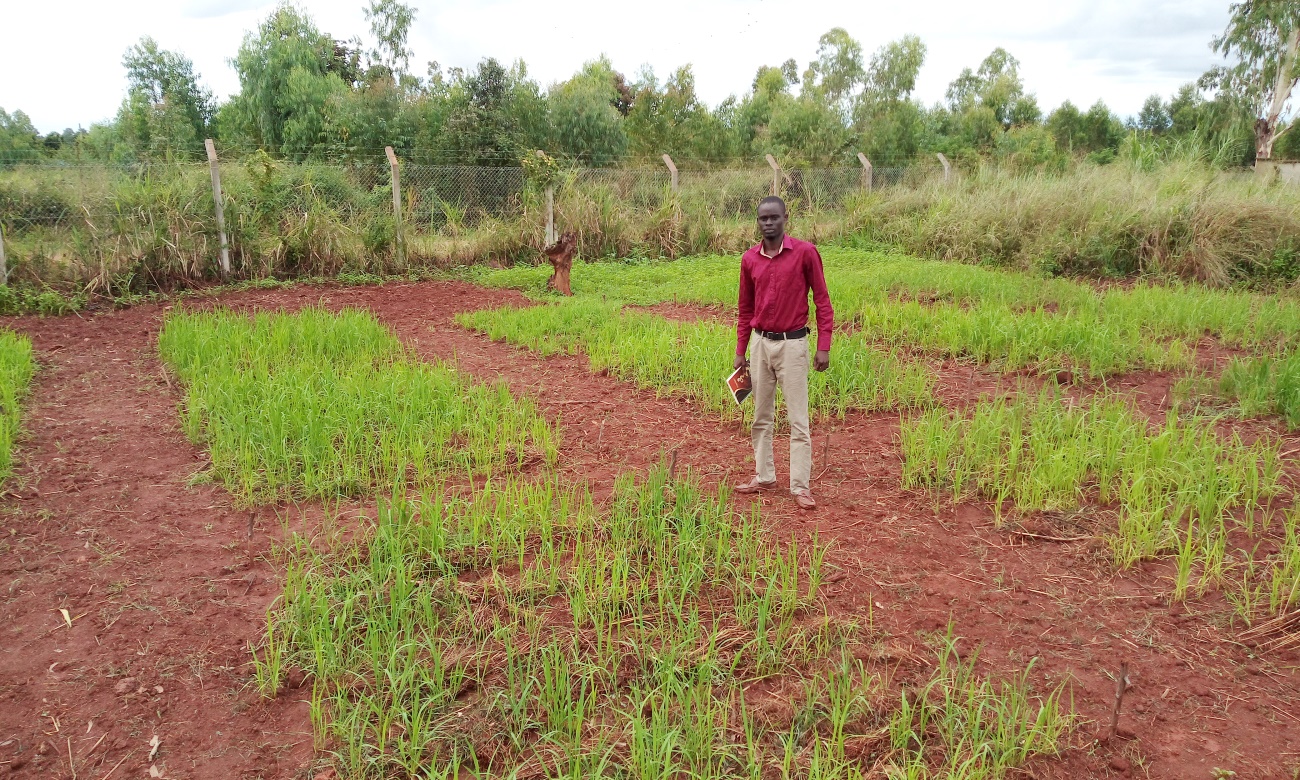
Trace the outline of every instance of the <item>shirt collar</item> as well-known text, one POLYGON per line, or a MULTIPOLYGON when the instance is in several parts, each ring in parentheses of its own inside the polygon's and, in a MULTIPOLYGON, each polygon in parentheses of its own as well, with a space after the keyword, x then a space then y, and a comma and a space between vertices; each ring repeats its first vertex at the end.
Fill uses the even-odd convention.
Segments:
POLYGON ((758 251, 761 256, 768 259, 773 259, 781 253, 781 251, 792 248, 790 236, 788 234, 783 235, 782 248, 774 255, 765 254, 763 242, 761 240, 758 246, 758 251))

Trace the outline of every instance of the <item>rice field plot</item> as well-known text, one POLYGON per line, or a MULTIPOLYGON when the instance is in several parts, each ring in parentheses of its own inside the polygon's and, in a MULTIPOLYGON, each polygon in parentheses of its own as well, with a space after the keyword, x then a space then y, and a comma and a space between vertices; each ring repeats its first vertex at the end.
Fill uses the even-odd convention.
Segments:
POLYGON ((9 478, 13 470, 13 449, 21 427, 23 401, 35 371, 35 363, 30 338, 7 330, 0 330, 0 484, 9 478))
POLYGON ((1234 359, 1218 377, 1201 377, 1192 379, 1189 390, 1194 394, 1211 395, 1234 405, 1237 412, 1244 417, 1279 416, 1291 430, 1300 428, 1300 351, 1294 351, 1289 354, 1234 359))
POLYGON ((318 748, 331 754, 341 775, 351 777, 509 777, 732 778, 1001 777, 1037 754, 1055 754, 1075 723, 1058 689, 1035 693, 1026 673, 999 684, 974 672, 974 658, 958 659, 951 640, 938 643, 938 666, 909 693, 900 694, 888 670, 864 662, 872 626, 825 617, 820 597, 826 547, 818 542, 777 544, 756 511, 735 513, 726 494, 703 490, 696 479, 661 465, 640 479, 621 476, 608 505, 595 506, 585 487, 497 478, 473 493, 400 495, 380 505, 372 533, 363 541, 321 548, 300 539, 283 551, 288 572, 284 601, 273 611, 257 662, 257 679, 265 695, 273 695, 291 668, 302 668, 311 679, 310 707, 318 748))
POLYGON ((475 384, 446 365, 430 364, 409 355, 397 339, 370 314, 354 311, 333 314, 315 308, 293 314, 263 313, 250 317, 229 311, 176 313, 168 318, 158 341, 162 357, 185 385, 183 420, 187 435, 210 450, 212 476, 247 503, 289 498, 323 498, 362 494, 407 478, 421 484, 451 471, 490 474, 493 469, 533 461, 554 462, 557 446, 556 435, 528 401, 514 398, 505 387, 475 384))
MULTIPOLYGON (((485 333, 491 338, 526 347, 542 354, 585 352, 594 371, 607 370, 642 387, 684 396, 725 420, 743 415, 723 383, 732 363, 736 334, 733 328, 713 322, 675 322, 653 314, 623 310, 620 304, 581 299, 571 302, 517 309, 507 308, 461 315, 457 320, 462 326, 485 333)), ((867 343, 860 335, 850 334, 837 340, 836 355, 828 371, 809 373, 809 411, 819 416, 843 416, 848 409, 871 410, 913 408, 932 405, 933 378, 924 367, 867 343)))
MULTIPOLYGON (((931 355, 963 358, 1009 371, 1031 368, 1046 372, 1068 371, 1093 379, 1139 369, 1164 371, 1192 369, 1197 340, 1210 335, 1226 346, 1271 354, 1300 338, 1300 302, 1282 297, 1177 284, 1162 286, 1145 284, 1102 291, 1087 283, 1039 277, 1022 272, 918 259, 884 251, 828 248, 823 252, 828 284, 840 325, 865 333, 874 342, 891 347, 905 344, 931 355)), ((572 275, 576 295, 643 304, 671 301, 733 307, 739 263, 737 256, 706 256, 669 262, 579 264, 572 275)), ((475 280, 488 286, 518 288, 537 296, 544 292, 548 267, 518 267, 475 272, 475 280)))
MULTIPOLYGON (((1175 559, 1173 598, 1184 599, 1194 584, 1202 594, 1208 587, 1227 587, 1244 559, 1249 580, 1268 580, 1275 594, 1268 608, 1274 612, 1292 606, 1300 583, 1295 565, 1295 511, 1283 516, 1281 535, 1271 500, 1287 493, 1277 437, 1263 437, 1248 446, 1237 437, 1223 439, 1204 421, 1180 419, 1171 412, 1163 425, 1153 427, 1121 398, 1096 396, 1083 406, 1073 406, 1046 392, 1036 398, 983 401, 964 413, 937 408, 902 420, 903 486, 924 489, 959 501, 976 496, 992 501, 996 523, 1001 523, 1007 501, 1020 511, 1068 512, 1089 504, 1116 507, 1116 522, 1106 536, 1117 566, 1126 567, 1164 555, 1175 559), (1255 561, 1269 537, 1283 537, 1278 554, 1268 561, 1255 561)), ((1248 621, 1253 617, 1253 609, 1243 612, 1248 621)), ((1102 530, 1096 521, 1090 531, 1102 530)))

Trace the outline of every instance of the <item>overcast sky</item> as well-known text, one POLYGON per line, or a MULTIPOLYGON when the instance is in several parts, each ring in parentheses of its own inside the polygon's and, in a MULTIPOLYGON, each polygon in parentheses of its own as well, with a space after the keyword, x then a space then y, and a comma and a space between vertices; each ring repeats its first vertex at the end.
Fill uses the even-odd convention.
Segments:
MULTIPOLYGON (((488 55, 507 62, 523 58, 532 76, 545 85, 567 78, 585 61, 605 53, 630 79, 647 63, 662 77, 683 63, 694 65, 699 95, 711 105, 748 89, 757 68, 795 58, 803 68, 815 55, 818 37, 833 26, 845 27, 869 52, 910 32, 921 36, 929 50, 916 95, 928 104, 941 100, 947 85, 966 66, 974 67, 997 45, 1019 58, 1026 87, 1048 111, 1067 99, 1084 108, 1101 99, 1122 116, 1135 114, 1148 94, 1168 95, 1217 61, 1208 44, 1226 25, 1229 0, 991 0, 914 0, 888 3, 821 0, 664 0, 636 5, 598 0, 413 0, 418 13, 411 37, 413 71, 422 75, 429 60, 466 69, 488 55)), ((65 0, 55 4, 7 1, 0 22, 0 108, 25 111, 42 132, 87 125, 113 117, 125 93, 122 53, 142 36, 153 36, 161 46, 190 56, 203 82, 221 99, 238 90, 238 79, 228 63, 242 40, 276 4, 259 0, 65 0)), ((322 29, 339 39, 369 35, 360 0, 318 0, 304 4, 322 29)))

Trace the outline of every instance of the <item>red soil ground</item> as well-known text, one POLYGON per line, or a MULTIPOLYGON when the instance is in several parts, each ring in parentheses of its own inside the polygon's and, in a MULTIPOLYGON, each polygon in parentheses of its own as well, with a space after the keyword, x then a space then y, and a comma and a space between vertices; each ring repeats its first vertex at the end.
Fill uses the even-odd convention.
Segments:
MULTIPOLYGON (((3 654, 0 658, 0 777, 145 778, 151 765, 171 778, 293 778, 313 776, 313 746, 302 687, 265 702, 251 688, 247 647, 258 641, 281 580, 268 555, 283 523, 311 525, 319 509, 281 507, 237 511, 222 489, 190 482, 207 460, 180 431, 176 409, 180 396, 156 357, 156 339, 166 304, 75 317, 13 320, 10 324, 32 336, 41 366, 29 403, 18 468, 0 507, 3 654)), ((878 651, 904 669, 934 655, 926 642, 951 628, 990 674, 1011 674, 1036 658, 1030 677, 1039 692, 1065 681, 1082 724, 1062 759, 1034 763, 1027 772, 1036 777, 1211 778, 1215 769, 1234 770, 1239 778, 1293 778, 1300 764, 1300 653, 1256 657, 1235 641, 1230 607, 1218 593, 1171 607, 1166 598, 1171 568, 1163 562, 1116 573, 1099 541, 1051 542, 995 528, 988 505, 935 506, 929 497, 899 490, 898 415, 852 415, 814 428, 818 511, 801 514, 782 491, 757 498, 775 531, 833 542, 829 561, 845 572, 826 592, 829 610, 870 619, 890 640, 878 651), (1119 738, 1098 746, 1091 738, 1111 717, 1115 670, 1126 660, 1133 685, 1125 700, 1119 738)), ((606 494, 620 471, 646 468, 669 450, 710 481, 739 481, 753 468, 746 433, 738 423, 712 420, 687 403, 591 373, 583 357, 540 358, 457 328, 451 318, 460 311, 526 301, 520 296, 454 282, 357 288, 311 287, 227 294, 217 302, 237 308, 358 307, 370 309, 423 356, 451 361, 481 380, 504 380, 516 394, 531 396, 562 431, 561 470, 606 494)), ((959 401, 1012 383, 951 361, 940 367, 942 397, 959 401)), ((1165 378, 1149 376, 1124 379, 1150 413, 1159 413, 1165 378)), ((1098 523, 1087 517, 1037 519, 1043 530, 1098 523)))

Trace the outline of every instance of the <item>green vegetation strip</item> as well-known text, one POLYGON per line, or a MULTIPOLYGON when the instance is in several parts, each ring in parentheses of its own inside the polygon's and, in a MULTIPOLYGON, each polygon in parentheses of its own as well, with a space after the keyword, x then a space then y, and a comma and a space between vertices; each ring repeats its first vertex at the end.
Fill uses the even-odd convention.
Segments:
MULTIPOLYGON (((1280 493, 1283 475, 1278 440, 1265 437, 1247 446, 1238 437, 1222 440, 1209 424, 1180 420, 1172 414, 1155 430, 1122 399, 1099 397, 1080 408, 1045 393, 1036 399, 983 401, 966 413, 937 408, 905 420, 901 429, 904 486, 949 493, 954 501, 977 495, 992 500, 1000 519, 1003 502, 1010 500, 1021 510, 1073 511, 1086 501, 1119 505, 1117 528, 1108 539, 1118 565, 1125 566, 1166 553, 1176 555, 1175 597, 1184 597, 1196 566, 1200 568, 1199 587, 1225 583, 1232 562, 1252 555, 1257 546, 1228 551, 1235 531, 1255 542, 1268 528, 1267 499, 1280 493)), ((1287 519, 1286 544, 1294 545, 1294 515, 1287 519)), ((1300 566, 1294 566, 1287 577, 1300 578, 1300 566)))
POLYGON ((361 494, 405 478, 424 483, 452 467, 476 473, 533 459, 554 460, 557 446, 554 434, 529 402, 513 398, 504 386, 475 385, 450 367, 426 363, 406 352, 394 335, 367 313, 348 311, 336 314, 310 308, 295 314, 259 314, 252 318, 230 311, 178 313, 169 317, 160 337, 161 356, 186 385, 184 424, 188 436, 209 448, 214 476, 246 501, 361 494))
POLYGON ((1219 394, 1237 404, 1242 415, 1248 417, 1272 414, 1280 415, 1291 429, 1300 428, 1300 350, 1278 357, 1266 356, 1248 359, 1234 359, 1215 384, 1219 394))
MULTIPOLYGON (((459 315, 459 324, 486 333, 490 338, 528 347, 543 354, 586 352, 594 370, 608 370, 643 387, 683 395, 724 418, 736 418, 742 415, 724 384, 734 356, 735 330, 731 326, 708 322, 677 322, 649 313, 625 311, 617 304, 582 299, 571 302, 518 309, 508 308, 459 315)), ((809 374, 809 410, 820 415, 843 415, 848 408, 869 410, 928 406, 932 401, 932 378, 922 366, 908 363, 867 343, 861 335, 847 335, 837 340, 830 370, 809 374)))
POLYGON ((0 483, 11 475, 13 466, 13 447, 21 426, 21 404, 35 371, 32 346, 29 338, 7 330, 0 330, 0 483))
POLYGON ((817 616, 825 546, 772 543, 756 512, 736 515, 726 494, 706 492, 690 474, 675 479, 660 465, 638 483, 627 473, 617 481, 609 508, 597 511, 586 488, 494 480, 470 495, 447 497, 439 491, 382 502, 370 538, 322 550, 299 538, 284 553, 288 572, 284 600, 272 614, 254 669, 264 695, 275 695, 292 667, 309 674, 311 715, 320 749, 331 751, 341 775, 352 777, 493 777, 746 778, 779 777, 836 778, 953 776, 999 778, 1036 754, 1053 754, 1074 720, 1061 710, 1061 688, 1034 696, 1026 673, 1000 685, 973 674, 973 658, 958 660, 950 640, 942 644, 937 671, 897 701, 886 678, 867 669, 869 628, 817 616))
MULTIPOLYGON (((920 260, 886 252, 829 248, 823 251, 828 281, 838 320, 887 345, 917 348, 934 355, 968 358, 1012 370, 1031 367, 1047 370, 1073 370, 1092 376, 1104 376, 1140 368, 1163 370, 1191 368, 1193 343, 1209 334, 1227 345, 1267 352, 1279 350, 1300 337, 1300 300, 1180 285, 1146 285, 1101 291, 1085 283, 960 264, 920 260)), ((572 276, 577 295, 646 304, 670 301, 733 306, 736 299, 738 256, 708 256, 671 262, 579 264, 572 276)), ((479 283, 542 292, 549 269, 524 267, 475 273, 479 283)))

